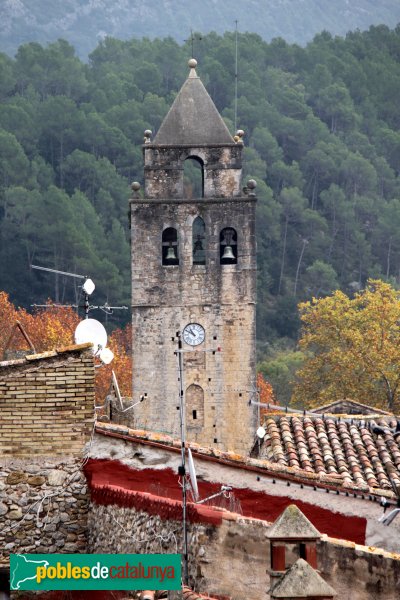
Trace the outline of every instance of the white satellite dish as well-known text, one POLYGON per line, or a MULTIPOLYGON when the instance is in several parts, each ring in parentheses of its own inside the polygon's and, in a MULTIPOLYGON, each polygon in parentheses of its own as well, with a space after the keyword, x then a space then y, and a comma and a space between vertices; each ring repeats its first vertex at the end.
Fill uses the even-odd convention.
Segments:
POLYGON ((196 475, 194 463, 192 455, 190 448, 188 448, 188 462, 189 472, 193 496, 196 503, 199 498, 199 494, 197 482, 197 477, 196 475))
POLYGON ((93 281, 89 278, 88 279, 87 278, 82 286, 83 291, 88 295, 90 296, 94 291, 95 289, 95 285, 93 281))
POLYGON ((85 319, 78 324, 74 336, 76 344, 91 343, 93 344, 93 354, 97 354, 100 349, 104 349, 107 344, 107 334, 103 325, 98 321, 94 319, 85 319))
POLYGON ((266 431, 264 427, 261 426, 257 429, 256 434, 259 439, 263 439, 265 437, 266 433, 266 431))
POLYGON ((106 365, 110 364, 114 358, 114 354, 111 349, 107 348, 101 349, 98 355, 99 359, 106 365))

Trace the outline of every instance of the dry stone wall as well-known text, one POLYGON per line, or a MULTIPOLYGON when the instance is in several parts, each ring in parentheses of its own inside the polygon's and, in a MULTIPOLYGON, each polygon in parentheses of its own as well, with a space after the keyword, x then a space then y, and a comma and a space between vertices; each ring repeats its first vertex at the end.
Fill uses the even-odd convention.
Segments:
POLYGON ((88 499, 86 481, 81 469, 81 460, 68 458, 62 460, 42 456, 40 459, 25 460, 21 459, 0 459, 0 565, 8 566, 9 553, 78 553, 86 551, 86 542, 88 499))

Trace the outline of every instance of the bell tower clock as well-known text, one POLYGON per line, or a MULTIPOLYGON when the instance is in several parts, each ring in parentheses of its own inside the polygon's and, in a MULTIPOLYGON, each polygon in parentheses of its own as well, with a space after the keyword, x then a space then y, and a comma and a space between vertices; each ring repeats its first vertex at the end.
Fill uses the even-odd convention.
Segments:
POLYGON ((250 181, 244 193, 241 189, 242 132, 232 137, 196 72, 196 60, 190 59, 190 73, 153 140, 150 131, 145 131, 144 156, 144 198, 135 190, 131 203, 133 367, 134 398, 145 389, 150 399, 135 409, 134 427, 179 435, 179 377, 175 352, 177 345, 176 333, 180 332, 183 350, 185 415, 188 441, 247 454, 252 444, 256 427, 256 410, 247 403, 256 383, 255 366, 255 305, 256 301, 255 182, 250 181), (186 161, 195 162, 198 172, 198 186, 189 190, 184 183, 186 161))

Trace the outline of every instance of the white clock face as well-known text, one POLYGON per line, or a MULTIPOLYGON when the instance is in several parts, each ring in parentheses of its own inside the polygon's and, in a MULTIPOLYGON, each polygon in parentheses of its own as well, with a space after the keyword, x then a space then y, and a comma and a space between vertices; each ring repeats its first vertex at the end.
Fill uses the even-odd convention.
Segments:
POLYGON ((205 331, 203 327, 199 324, 195 323, 191 323, 186 325, 183 331, 183 339, 187 344, 192 346, 196 346, 200 344, 204 341, 205 337, 205 331))

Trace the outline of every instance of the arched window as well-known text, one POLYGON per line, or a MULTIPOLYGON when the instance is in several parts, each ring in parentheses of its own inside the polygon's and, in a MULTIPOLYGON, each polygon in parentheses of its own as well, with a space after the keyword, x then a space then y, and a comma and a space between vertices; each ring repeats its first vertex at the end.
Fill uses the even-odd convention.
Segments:
POLYGON ((199 216, 194 219, 192 227, 192 251, 193 265, 206 265, 205 239, 205 224, 203 219, 199 216))
POLYGON ((200 198, 204 197, 204 163, 199 157, 191 156, 184 161, 184 194, 185 198, 200 198))
POLYGON ((179 252, 177 231, 175 228, 169 227, 164 230, 162 234, 162 264, 166 266, 179 265, 179 252))
POLYGON ((233 228, 229 227, 223 229, 220 233, 220 264, 224 265, 227 264, 237 264, 237 231, 233 228))
POLYGON ((193 383, 186 390, 185 405, 186 403, 186 424, 188 429, 200 428, 204 427, 204 391, 202 387, 193 383))

